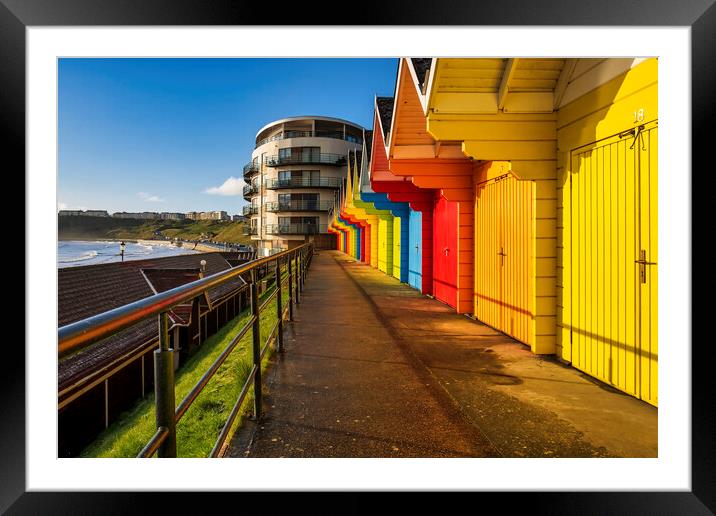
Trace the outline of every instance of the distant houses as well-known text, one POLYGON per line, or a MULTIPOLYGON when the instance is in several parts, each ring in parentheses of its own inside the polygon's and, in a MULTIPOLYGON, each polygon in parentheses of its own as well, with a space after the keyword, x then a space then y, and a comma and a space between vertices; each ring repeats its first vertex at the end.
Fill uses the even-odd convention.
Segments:
POLYGON ((231 220, 227 212, 225 211, 212 211, 208 212, 188 212, 186 215, 187 218, 193 220, 231 220))
POLYGON ((124 219, 129 219, 152 220, 158 220, 162 218, 160 213, 152 212, 143 212, 139 213, 129 212, 117 212, 112 215, 113 218, 124 219))
POLYGON ((79 216, 102 217, 110 217, 109 213, 105 210, 60 210, 58 214, 60 216, 79 216))
POLYGON ((148 220, 200 220, 245 221, 244 217, 240 215, 229 216, 226 211, 192 212, 185 213, 175 212, 116 212, 111 215, 105 210, 60 210, 57 215, 61 217, 79 216, 103 217, 121 219, 148 220))

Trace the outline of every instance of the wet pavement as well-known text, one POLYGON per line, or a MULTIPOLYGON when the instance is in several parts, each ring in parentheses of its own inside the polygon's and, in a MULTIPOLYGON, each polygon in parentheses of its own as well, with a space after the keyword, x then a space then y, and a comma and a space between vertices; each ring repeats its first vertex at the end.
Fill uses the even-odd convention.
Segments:
POLYGON ((285 332, 286 354, 274 356, 265 379, 265 414, 259 426, 248 421, 233 438, 226 456, 240 457, 654 457, 657 453, 657 408, 619 392, 552 358, 533 355, 526 346, 425 296, 385 274, 340 253, 323 251, 314 256, 294 322, 285 332))

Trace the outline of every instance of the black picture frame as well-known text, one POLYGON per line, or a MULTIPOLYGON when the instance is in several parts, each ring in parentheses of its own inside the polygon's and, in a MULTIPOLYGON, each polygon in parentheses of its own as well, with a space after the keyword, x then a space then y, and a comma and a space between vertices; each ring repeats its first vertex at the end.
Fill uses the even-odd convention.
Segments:
MULTIPOLYGON (((0 0, 0 119, 5 135, 3 161, 7 171, 25 169, 25 29, 30 26, 148 25, 281 25, 286 24, 341 25, 347 22, 362 25, 458 25, 691 26, 692 92, 692 170, 701 171, 697 193, 709 192, 708 202, 692 201, 692 235, 709 234, 707 210, 716 198, 703 179, 713 175, 708 157, 710 149, 709 124, 714 115, 713 98, 716 89, 716 8, 712 0, 632 0, 606 0, 576 3, 559 0, 472 2, 465 0, 447 3, 419 1, 362 2, 350 17, 334 3, 312 2, 310 10, 300 3, 271 11, 271 21, 267 20, 265 4, 223 0, 145 0, 137 3, 126 0, 0 0), (333 14, 317 19, 316 11, 333 14)), ((714 358, 713 344, 692 332, 692 491, 684 492, 504 493, 483 495, 502 498, 497 503, 526 504, 531 512, 595 514, 713 514, 716 510, 716 471, 714 411, 710 393, 714 391, 714 373, 709 370, 714 358)), ((150 493, 25 492, 25 349, 6 340, 2 362, 13 365, 2 370, 0 437, 0 512, 11 514, 120 514, 148 510, 150 493)), ((205 502, 210 494, 212 507, 224 503, 228 493, 172 493, 164 511, 184 514, 192 511, 192 505, 205 502)), ((341 512, 365 512, 374 502, 354 497, 341 507, 341 512)), ((692 321, 706 320, 709 303, 700 303, 691 295, 692 321)), ((247 510, 252 503, 267 503, 242 493, 239 510, 247 510)), ((685 156, 683 170, 674 171, 693 181, 685 156)), ((411 501, 427 508, 421 496, 414 496, 411 501)), ((703 291, 715 282, 701 282, 703 291)), ((27 307, 25 318, 31 317, 33 307, 27 307)))

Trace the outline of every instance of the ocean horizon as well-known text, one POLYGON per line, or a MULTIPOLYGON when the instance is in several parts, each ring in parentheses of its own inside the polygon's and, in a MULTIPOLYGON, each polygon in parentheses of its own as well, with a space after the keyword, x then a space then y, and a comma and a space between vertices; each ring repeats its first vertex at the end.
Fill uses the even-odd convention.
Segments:
MULTIPOLYGON (((88 241, 78 240, 59 240, 57 248, 57 267, 60 268, 118 262, 122 261, 120 253, 119 240, 92 240, 88 241)), ((131 241, 125 240, 126 245, 124 256, 124 261, 189 254, 200 252, 184 246, 179 247, 168 241, 155 241, 145 240, 131 241)))

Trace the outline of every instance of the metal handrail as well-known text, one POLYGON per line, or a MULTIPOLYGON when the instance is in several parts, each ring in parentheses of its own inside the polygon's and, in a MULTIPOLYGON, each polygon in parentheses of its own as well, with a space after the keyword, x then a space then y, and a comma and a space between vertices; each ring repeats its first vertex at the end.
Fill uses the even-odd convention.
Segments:
POLYGON ((342 179, 337 177, 297 178, 277 179, 266 180, 266 188, 269 189, 296 188, 303 188, 307 187, 314 188, 340 188, 342 179))
POLYGON ((274 155, 266 157, 265 162, 266 166, 272 167, 284 165, 299 164, 314 164, 337 165, 341 165, 346 163, 346 156, 341 154, 310 152, 286 156, 274 155))
POLYGON ((306 247, 311 244, 305 244, 293 250, 284 251, 271 256, 257 259, 238 266, 137 301, 82 320, 71 323, 58 329, 58 352, 61 357, 81 349, 137 323, 153 315, 157 315, 170 309, 179 304, 189 301, 208 290, 222 285, 228 281, 279 258, 290 255, 297 250, 306 247))
POLYGON ((245 197, 252 194, 258 193, 259 189, 259 185, 248 184, 243 187, 243 196, 245 197))
POLYGON ((159 331, 159 347, 154 353, 154 369, 156 432, 139 453, 137 457, 150 457, 158 452, 161 457, 176 457, 176 425, 248 331, 252 330, 253 367, 229 416, 211 452, 211 457, 216 457, 224 447, 230 429, 253 381, 254 391, 254 414, 258 420, 262 414, 261 362, 270 345, 275 342, 279 352, 283 352, 283 321, 288 314, 288 321, 293 321, 293 305, 299 303, 305 277, 313 252, 313 243, 307 243, 290 250, 284 251, 259 259, 101 314, 58 328, 58 352, 60 356, 83 348, 153 315, 158 315, 159 331), (252 315, 175 409, 174 358, 175 350, 169 348, 168 319, 168 310, 174 306, 190 300, 212 288, 223 284, 247 272, 251 272, 251 307, 252 315), (274 291, 259 305, 257 282, 259 269, 268 268, 270 262, 274 262, 274 291), (277 308, 277 320, 264 346, 261 346, 260 314, 275 297, 277 308), (282 288, 288 282, 288 305, 282 308, 282 288), (286 263, 286 279, 281 266, 282 260, 286 263))
POLYGON ((289 235, 297 235, 316 234, 327 233, 327 225, 311 224, 269 224, 264 226, 264 233, 272 235, 284 234, 289 235))
POLYGON ((266 211, 270 212, 293 211, 327 211, 334 205, 333 201, 303 200, 291 200, 285 201, 269 202, 265 204, 266 208, 266 211))
POLYGON ((244 216, 249 215, 253 215, 258 213, 259 207, 257 206, 251 205, 247 205, 243 207, 242 211, 244 216))
POLYGON ((318 137, 336 139, 352 142, 352 143, 363 144, 362 139, 353 135, 343 134, 342 131, 318 130, 314 132, 310 131, 286 131, 270 137, 261 139, 256 142, 255 148, 257 148, 264 144, 273 141, 301 137, 318 137))
POLYGON ((250 176, 255 173, 257 173, 260 171, 260 167, 257 163, 251 162, 250 162, 243 167, 243 173, 244 177, 246 177, 250 176))

